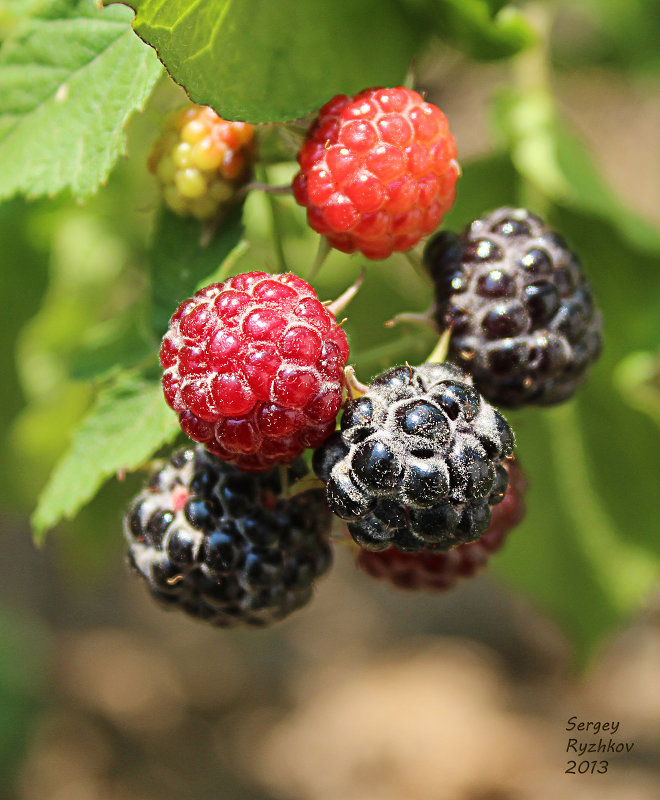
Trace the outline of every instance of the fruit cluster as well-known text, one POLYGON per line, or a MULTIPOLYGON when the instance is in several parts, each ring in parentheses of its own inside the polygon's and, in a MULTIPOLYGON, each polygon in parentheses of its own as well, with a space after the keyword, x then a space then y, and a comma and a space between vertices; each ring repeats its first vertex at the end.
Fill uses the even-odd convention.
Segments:
POLYGON ((164 201, 170 210, 181 216, 193 216, 200 220, 208 220, 216 217, 222 208, 234 199, 237 188, 245 182, 251 173, 254 150, 254 127, 248 123, 227 121, 218 116, 210 107, 192 105, 178 112, 168 122, 162 136, 155 144, 148 161, 148 167, 160 182, 164 201))
MULTIPOLYGON (((514 433, 496 407, 564 402, 578 387, 601 349, 601 320, 579 262, 563 239, 527 210, 506 207, 472 221, 461 235, 442 230, 427 242, 423 259, 436 288, 432 316, 444 344, 421 366, 394 365, 363 386, 348 367, 349 343, 336 315, 352 291, 333 303, 322 303, 310 283, 291 273, 246 272, 203 288, 175 310, 160 350, 165 400, 178 416, 183 433, 199 444, 177 451, 167 464, 159 466, 124 517, 131 564, 157 600, 217 625, 264 625, 282 618, 309 600, 314 580, 330 566, 329 532, 332 520, 348 529, 338 537, 356 551, 356 563, 364 573, 407 589, 443 590, 476 573, 500 547, 524 514, 525 478, 514 453, 514 433), (310 448, 316 480, 299 457, 310 448)), ((366 90, 355 97, 337 96, 321 109, 297 155, 300 169, 292 184, 297 202, 307 207, 308 221, 334 248, 376 259, 410 247, 435 229, 452 202, 458 171, 455 145, 441 111, 414 92, 400 88, 366 90)), ((210 152, 212 112, 195 108, 181 114, 153 163, 156 174, 168 174, 163 158, 210 152)), ((243 131, 242 147, 250 145, 252 130, 219 120, 222 131, 243 131)))

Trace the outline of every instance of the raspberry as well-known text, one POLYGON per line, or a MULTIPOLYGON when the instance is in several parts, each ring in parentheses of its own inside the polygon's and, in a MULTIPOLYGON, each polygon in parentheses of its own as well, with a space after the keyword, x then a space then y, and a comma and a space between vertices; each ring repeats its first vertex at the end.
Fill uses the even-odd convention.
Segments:
POLYGON ((206 287, 181 304, 172 317, 159 354, 164 373, 162 381, 166 402, 177 412, 183 431, 222 459, 248 471, 263 470, 275 464, 291 462, 308 447, 317 447, 332 433, 341 403, 348 349, 346 335, 330 310, 320 303, 312 286, 291 273, 276 275, 252 271, 206 287))
POLYGON ((587 369, 598 357, 602 346, 601 318, 593 303, 590 286, 582 273, 579 260, 560 235, 550 230, 538 217, 523 209, 501 208, 469 224, 460 237, 448 232, 439 233, 427 245, 424 258, 434 278, 436 293, 435 319, 441 327, 453 326, 448 357, 470 372, 479 391, 491 402, 509 407, 525 404, 553 404, 567 400, 586 377, 587 369))
POLYGON ((430 548, 445 550, 480 537, 489 526, 492 505, 502 500, 508 481, 502 461, 513 452, 514 436, 506 420, 475 391, 468 376, 451 364, 426 364, 416 368, 405 366, 392 368, 375 379, 365 395, 348 403, 342 417, 341 428, 314 455, 314 469, 326 486, 328 504, 334 513, 348 522, 348 531, 362 548, 376 551, 391 547, 408 553, 430 548))
MULTIPOLYGON (((169 462, 153 473, 145 489, 133 501, 123 521, 131 566, 146 582, 150 594, 166 607, 179 609, 219 627, 268 625, 286 616, 312 599, 313 581, 330 567, 331 553, 327 537, 332 519, 319 490, 311 490, 287 499, 282 496, 279 469, 250 476, 214 458, 200 446, 177 451, 169 462)), ((300 460, 288 469, 290 480, 302 476, 308 471, 300 460)))
POLYGON ((401 589, 440 591, 451 589, 459 580, 474 576, 485 566, 490 556, 501 548, 511 530, 520 523, 524 515, 524 498, 526 483, 523 473, 515 460, 509 458, 503 462, 509 478, 504 500, 493 507, 491 521, 487 531, 476 541, 464 543, 446 552, 435 552, 429 549, 414 553, 403 553, 391 548, 378 552, 372 552, 361 549, 357 558, 358 567, 373 577, 386 580, 401 589))
POLYGON ((409 250, 424 236, 434 231, 453 203, 459 170, 456 147, 445 116, 437 106, 426 102, 418 93, 402 87, 366 89, 354 97, 338 94, 324 106, 310 128, 298 156, 300 170, 293 182, 294 195, 299 204, 306 207, 308 222, 314 230, 326 236, 332 246, 344 252, 358 251, 368 258, 383 259, 393 252, 409 250))
POLYGON ((156 142, 148 161, 148 167, 160 182, 165 202, 172 211, 182 216, 193 216, 201 220, 207 220, 216 216, 221 208, 233 199, 237 188, 249 178, 254 155, 253 126, 247 123, 222 119, 208 106, 192 105, 180 111, 169 121, 161 138, 156 142))

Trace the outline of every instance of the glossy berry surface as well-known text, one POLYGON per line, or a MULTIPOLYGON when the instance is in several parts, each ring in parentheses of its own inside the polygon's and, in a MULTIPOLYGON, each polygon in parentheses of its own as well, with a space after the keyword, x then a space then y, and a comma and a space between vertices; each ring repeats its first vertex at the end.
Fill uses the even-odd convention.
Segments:
POLYGON ((243 184, 250 177, 254 155, 254 127, 248 123, 224 120, 208 106, 191 105, 175 114, 168 122, 161 138, 156 142, 148 161, 149 170, 158 178, 166 205, 176 214, 207 220, 217 216, 222 207, 234 199, 237 187, 243 184))
POLYGON ((453 327, 448 357, 470 372, 479 391, 493 403, 509 407, 531 404, 555 404, 569 398, 585 378, 589 367, 598 357, 602 344, 601 316, 594 306, 591 290, 577 258, 560 235, 550 230, 538 217, 523 209, 502 208, 472 222, 460 237, 450 232, 441 232, 428 243, 424 259, 434 279, 436 294, 436 321, 441 328, 453 327))
POLYGON ((321 108, 318 118, 312 123, 298 157, 300 170, 293 182, 295 199, 307 209, 308 222, 313 229, 325 236, 333 247, 345 252, 359 251, 369 259, 383 259, 393 252, 409 250, 424 236, 433 232, 453 203, 459 170, 456 147, 445 116, 438 107, 425 101, 417 92, 402 87, 366 89, 354 97, 339 94, 321 108))
MULTIPOLYGON (((327 536, 332 518, 318 489, 287 498, 283 496, 279 469, 250 476, 218 460, 200 447, 178 450, 166 464, 153 473, 145 489, 132 501, 124 520, 124 531, 129 550, 129 561, 155 599, 168 608, 176 608, 219 627, 265 626, 286 616, 312 599, 313 581, 327 570, 332 560, 327 536)), ((298 462, 287 470, 290 483, 307 472, 303 462, 298 462)))
POLYGON ((430 549, 412 553, 403 553, 392 548, 377 552, 360 550, 357 559, 358 567, 372 577, 384 580, 399 588, 413 590, 446 591, 463 579, 472 577, 488 564, 489 558, 503 546, 510 531, 522 521, 525 512, 524 501, 526 481, 517 461, 508 458, 504 463, 509 480, 504 499, 492 509, 491 521, 486 532, 476 541, 460 544, 447 552, 436 552, 430 549))
POLYGON ((167 403, 178 413, 182 430, 196 441, 204 443, 209 451, 247 471, 267 469, 275 464, 291 462, 308 447, 317 447, 333 432, 341 401, 348 350, 347 337, 332 313, 318 299, 312 286, 291 273, 275 275, 251 271, 205 288, 181 304, 172 317, 159 354, 164 373, 162 383, 167 403))
POLYGON ((502 500, 507 486, 507 474, 502 461, 513 452, 514 436, 505 418, 477 394, 468 376, 451 364, 426 364, 416 368, 405 366, 392 368, 375 379, 365 395, 346 404, 340 427, 314 455, 314 470, 326 485, 327 501, 332 511, 347 522, 352 538, 364 549, 376 551, 392 547, 407 553, 430 548, 445 551, 463 542, 475 540, 485 532, 491 519, 491 506, 502 500))

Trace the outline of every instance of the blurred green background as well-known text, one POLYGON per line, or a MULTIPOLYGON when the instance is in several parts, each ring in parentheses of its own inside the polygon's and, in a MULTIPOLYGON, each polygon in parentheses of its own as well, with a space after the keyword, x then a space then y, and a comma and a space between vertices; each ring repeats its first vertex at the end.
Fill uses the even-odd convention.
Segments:
MULTIPOLYGON (((144 480, 144 471, 111 479, 75 519, 59 524, 39 550, 32 543, 29 521, 44 485, 96 395, 122 369, 148 361, 157 349, 149 276, 158 279, 158 196, 145 160, 166 111, 186 99, 168 78, 162 78, 143 113, 130 119, 127 152, 97 195, 82 204, 65 194, 29 202, 17 196, 0 204, 2 367, 0 493, 3 557, 0 563, 0 796, 13 800, 248 800, 302 798, 309 800, 511 800, 530 798, 660 799, 660 598, 656 587, 660 557, 660 359, 660 5, 652 0, 532 4, 528 14, 543 32, 538 43, 516 57, 482 62, 461 49, 437 41, 416 65, 417 85, 449 116, 464 172, 447 226, 455 228, 499 204, 526 204, 546 215, 580 253, 604 314, 607 349, 576 401, 561 409, 512 413, 522 463, 530 478, 527 518, 488 573, 445 595, 412 596, 379 585, 355 570, 349 550, 337 547, 335 569, 321 582, 312 605, 269 631, 215 631, 156 608, 125 569, 121 525, 122 509, 144 480), (574 714, 585 720, 620 720, 617 740, 636 743, 630 754, 611 757, 608 775, 566 775, 566 720, 574 714)), ((352 356, 362 381, 397 361, 420 362, 433 346, 432 335, 409 326, 386 330, 382 324, 401 310, 423 310, 430 301, 429 285, 402 256, 367 265, 365 285, 348 310, 352 356)), ((247 247, 231 269, 279 269, 276 233, 288 268, 306 276, 318 243, 292 200, 253 194, 244 207, 247 247)), ((323 300, 335 297, 358 275, 365 260, 332 253, 315 283, 323 300)), ((0 38, 9 38, 29 3, 0 1, 0 38)), ((267 167, 268 182, 285 183, 295 171, 294 163, 267 167)))

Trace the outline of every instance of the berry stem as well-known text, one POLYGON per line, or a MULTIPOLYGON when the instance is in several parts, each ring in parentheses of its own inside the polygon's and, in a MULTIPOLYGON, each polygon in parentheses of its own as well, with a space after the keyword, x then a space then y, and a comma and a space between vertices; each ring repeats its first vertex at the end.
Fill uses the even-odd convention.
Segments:
POLYGON ((449 326, 442 334, 433 350, 427 358, 424 363, 440 364, 446 361, 452 330, 449 326))
POLYGON ((241 239, 230 252, 215 272, 208 276, 198 283, 195 289, 197 291, 212 283, 220 283, 224 281, 232 271, 239 260, 249 249, 249 242, 245 239, 241 239))
POLYGON ((410 90, 414 90, 415 89, 417 73, 417 66, 416 59, 414 56, 410 63, 406 76, 402 85, 406 88, 410 90))
MULTIPOLYGON (((272 242, 278 267, 278 271, 283 273, 288 271, 286 259, 283 247, 281 224, 278 205, 274 195, 278 192, 268 192, 267 195, 271 218, 271 224, 272 242)), ((267 180, 268 174, 266 169, 263 165, 258 168, 258 174, 264 179, 264 183, 256 182, 260 187, 268 187, 267 180)), ((275 189, 278 187, 269 187, 275 189)))
POLYGON ((237 196, 243 196, 247 194, 251 191, 262 191, 269 195, 292 195, 292 189, 289 184, 283 185, 273 185, 257 180, 245 184, 236 192, 237 196))
POLYGON ((334 301, 326 305, 327 309, 337 317, 341 311, 342 312, 355 296, 359 290, 363 282, 365 275, 365 269, 363 268, 360 274, 354 283, 349 287, 334 301))
POLYGON ((346 380, 346 384, 349 397, 352 400, 362 396, 368 392, 369 387, 358 380, 353 366, 347 366, 344 370, 346 380))
POLYGON ((331 249, 331 246, 328 240, 325 236, 320 236, 317 252, 314 261, 307 277, 309 281, 313 280, 317 275, 321 269, 331 249))
POLYGON ((398 360, 400 354, 410 356, 418 351, 421 357, 427 347, 426 338, 422 331, 417 331, 415 334, 399 338, 392 342, 368 350, 360 354, 360 362, 362 369, 366 365, 384 366, 398 360))
POLYGON ((411 250, 401 253, 412 267, 418 277, 427 284, 431 282, 430 276, 423 264, 421 257, 415 252, 411 250))
MULTIPOLYGON (((535 130, 542 130, 544 126, 553 126, 556 115, 556 103, 552 91, 549 41, 555 12, 548 4, 536 1, 528 4, 525 9, 525 16, 538 34, 537 41, 510 62, 512 78, 520 96, 529 102, 533 99, 533 107, 546 118, 538 122, 535 130)), ((521 205, 532 209, 542 217, 547 217, 551 204, 552 184, 562 185, 563 179, 552 156, 539 155, 538 143, 531 142, 529 133, 525 129, 518 132, 517 139, 512 146, 512 154, 521 178, 519 192, 521 205), (536 154, 537 169, 530 170, 528 153, 532 148, 536 154), (539 159, 543 160, 543 182, 537 181, 541 171, 538 166, 539 159)))
MULTIPOLYGON (((325 489, 325 484, 320 479, 313 476, 308 476, 298 480, 291 485, 287 485, 286 489, 283 488, 283 494, 289 498, 308 491, 318 489, 325 489)), ((286 467, 284 467, 282 471, 286 472, 286 467)))
POLYGON ((403 322, 407 322, 425 327, 437 332, 437 326, 434 320, 433 313, 433 305, 423 312, 403 312, 396 315, 391 319, 384 323, 386 327, 391 328, 403 322))

